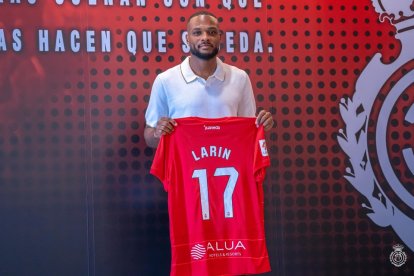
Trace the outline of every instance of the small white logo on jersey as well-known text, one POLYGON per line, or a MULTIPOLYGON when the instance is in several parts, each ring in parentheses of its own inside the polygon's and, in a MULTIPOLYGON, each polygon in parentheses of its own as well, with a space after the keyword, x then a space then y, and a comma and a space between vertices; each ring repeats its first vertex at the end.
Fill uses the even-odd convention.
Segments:
POLYGON ((204 125, 204 130, 220 130, 220 126, 208 126, 204 125))
POLYGON ((259 140, 260 149, 261 149, 262 156, 268 156, 267 148, 265 139, 260 139, 262 140, 259 140))
POLYGON ((203 245, 199 244, 197 244, 193 246, 191 250, 191 255, 194 260, 198 260, 202 259, 205 255, 206 253, 206 249, 203 245))

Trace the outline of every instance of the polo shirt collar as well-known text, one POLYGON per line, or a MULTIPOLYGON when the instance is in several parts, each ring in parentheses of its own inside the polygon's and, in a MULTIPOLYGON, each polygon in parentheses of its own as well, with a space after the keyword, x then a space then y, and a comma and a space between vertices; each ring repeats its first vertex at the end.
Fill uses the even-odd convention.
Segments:
MULTIPOLYGON (((195 80, 200 77, 195 74, 192 70, 190 66, 189 61, 190 57, 188 57, 181 63, 180 67, 183 77, 187 83, 189 83, 195 80)), ((217 59, 217 67, 215 71, 212 76, 213 77, 221 81, 224 81, 225 76, 225 72, 223 67, 223 63, 219 58, 215 58, 217 59)))

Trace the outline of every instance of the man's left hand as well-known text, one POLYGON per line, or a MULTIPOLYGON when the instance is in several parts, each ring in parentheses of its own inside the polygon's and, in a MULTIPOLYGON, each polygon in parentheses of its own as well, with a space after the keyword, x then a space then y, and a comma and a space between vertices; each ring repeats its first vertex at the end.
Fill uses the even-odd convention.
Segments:
POLYGON ((274 125, 274 121, 271 113, 267 111, 263 110, 261 110, 257 116, 256 119, 256 126, 263 125, 265 131, 269 131, 273 126, 274 125))

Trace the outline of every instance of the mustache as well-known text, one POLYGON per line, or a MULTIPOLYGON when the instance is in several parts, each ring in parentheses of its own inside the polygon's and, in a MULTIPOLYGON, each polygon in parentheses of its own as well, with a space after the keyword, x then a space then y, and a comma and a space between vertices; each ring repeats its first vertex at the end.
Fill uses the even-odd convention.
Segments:
POLYGON ((200 44, 199 43, 198 47, 209 46, 214 47, 214 45, 208 42, 204 42, 200 44))

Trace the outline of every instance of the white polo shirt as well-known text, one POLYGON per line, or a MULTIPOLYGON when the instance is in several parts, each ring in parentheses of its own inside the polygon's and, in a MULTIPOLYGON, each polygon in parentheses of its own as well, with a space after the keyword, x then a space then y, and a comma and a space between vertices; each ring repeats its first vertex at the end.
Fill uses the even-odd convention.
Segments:
POLYGON ((189 62, 190 57, 187 57, 182 63, 167 70, 157 76, 153 84, 149 102, 145 116, 147 125, 154 128, 161 117, 178 118, 194 116, 208 118, 215 118, 235 116, 244 117, 255 117, 256 109, 255 100, 250 80, 246 72, 236 67, 224 63, 217 57, 217 67, 213 75, 206 80, 196 75, 190 67, 189 62))

